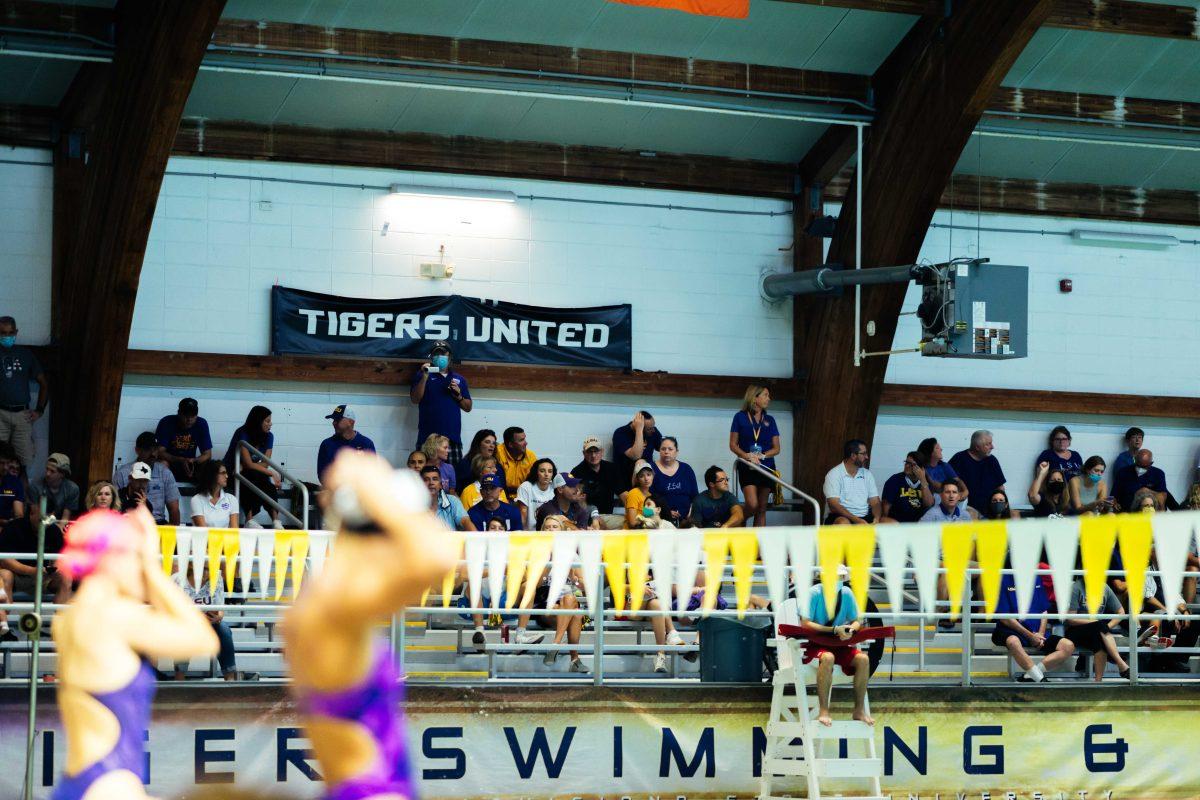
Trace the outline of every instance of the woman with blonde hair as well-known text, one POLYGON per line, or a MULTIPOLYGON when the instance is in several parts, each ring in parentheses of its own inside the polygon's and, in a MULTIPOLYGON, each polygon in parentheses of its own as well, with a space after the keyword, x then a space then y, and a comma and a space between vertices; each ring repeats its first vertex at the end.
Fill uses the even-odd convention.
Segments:
POLYGON ((426 456, 426 466, 432 465, 437 467, 442 481, 442 487, 446 492, 456 494, 457 485, 455 471, 449 460, 451 445, 449 438, 438 434, 430 434, 421 446, 421 450, 426 456))
POLYGON ((68 528, 65 546, 57 565, 67 578, 80 581, 80 586, 68 608, 56 615, 52 631, 58 657, 58 703, 67 738, 67 756, 63 775, 52 796, 53 800, 127 800, 147 797, 143 731, 147 729, 155 687, 154 660, 215 656, 219 643, 211 625, 189 598, 164 574, 159 562, 159 537, 153 518, 142 508, 125 517, 111 510, 91 511, 68 528))
MULTIPOLYGON (((774 470, 776 466, 774 457, 780 453, 780 432, 774 417, 766 413, 771 398, 769 389, 764 385, 751 384, 744 394, 742 407, 733 418, 729 438, 729 449, 737 457, 753 463, 765 469, 774 470)), ((738 482, 745 499, 745 514, 748 526, 764 526, 766 522, 766 512, 769 495, 776 485, 775 481, 739 461, 737 465, 738 482)))
POLYGON ((85 510, 90 511, 98 509, 105 510, 121 511, 121 503, 118 492, 114 484, 107 480, 98 480, 91 484, 85 496, 85 510))

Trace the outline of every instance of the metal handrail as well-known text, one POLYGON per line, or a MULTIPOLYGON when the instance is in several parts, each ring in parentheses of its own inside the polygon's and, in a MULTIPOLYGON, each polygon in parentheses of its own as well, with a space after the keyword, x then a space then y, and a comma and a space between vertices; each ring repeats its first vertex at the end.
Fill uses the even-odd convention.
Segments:
POLYGON ((812 505, 814 514, 814 524, 819 524, 820 520, 820 503, 814 498, 793 485, 783 480, 776 474, 749 460, 735 455, 736 461, 755 470, 786 488, 796 495, 802 498, 812 505))
POLYGON ((299 487, 302 497, 302 517, 298 518, 277 501, 271 498, 248 479, 242 475, 240 452, 235 453, 234 465, 235 485, 235 496, 238 500, 240 509, 240 489, 243 484, 258 496, 264 503, 277 511, 302 530, 308 530, 309 493, 307 487, 304 483, 242 438, 237 443, 237 447, 246 449, 252 456, 256 456, 269 466, 276 470, 282 478, 286 478, 295 486, 299 487))

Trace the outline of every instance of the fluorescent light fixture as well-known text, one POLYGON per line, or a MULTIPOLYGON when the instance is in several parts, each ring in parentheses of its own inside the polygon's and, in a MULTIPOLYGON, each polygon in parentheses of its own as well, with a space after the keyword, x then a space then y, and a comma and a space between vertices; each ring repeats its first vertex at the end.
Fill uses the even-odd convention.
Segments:
POLYGON ((1162 249, 1178 246, 1180 241, 1174 236, 1168 235, 1134 233, 1119 231, 1087 229, 1075 229, 1070 233, 1074 241, 1081 244, 1099 246, 1112 246, 1133 248, 1162 249))
POLYGON ((399 195, 459 200, 494 202, 515 203, 517 198, 515 193, 506 191, 466 189, 447 187, 397 184, 391 184, 390 193, 399 195))

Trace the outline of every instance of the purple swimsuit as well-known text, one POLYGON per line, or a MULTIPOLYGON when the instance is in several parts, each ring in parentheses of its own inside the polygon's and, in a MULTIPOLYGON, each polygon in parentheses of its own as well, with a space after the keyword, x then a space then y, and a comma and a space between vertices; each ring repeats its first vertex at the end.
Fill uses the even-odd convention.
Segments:
POLYGON ((143 731, 148 727, 152 702, 156 689, 155 672, 147 660, 142 659, 138 672, 126 686, 111 692, 91 695, 114 715, 119 724, 119 734, 117 742, 108 754, 74 776, 64 775, 52 795, 52 800, 80 800, 96 780, 111 771, 126 770, 136 774, 144 785, 148 779, 143 742, 143 731))
POLYGON ((402 707, 404 698, 403 686, 389 648, 381 642, 377 645, 373 664, 365 680, 356 687, 335 692, 306 691, 297 696, 301 713, 358 723, 372 735, 378 747, 379 757, 374 767, 363 774, 329 787, 326 797, 330 800, 364 800, 381 795, 396 794, 416 800, 405 738, 402 707))

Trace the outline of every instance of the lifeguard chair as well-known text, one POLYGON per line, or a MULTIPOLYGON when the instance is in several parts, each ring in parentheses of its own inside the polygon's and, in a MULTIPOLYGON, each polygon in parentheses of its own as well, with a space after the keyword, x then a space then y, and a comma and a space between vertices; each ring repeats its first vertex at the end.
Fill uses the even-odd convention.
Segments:
MULTIPOLYGON (((808 800, 886 800, 881 791, 882 760, 877 757, 873 727, 856 720, 835 720, 829 728, 817 722, 818 700, 815 690, 817 662, 802 663, 804 639, 779 636, 779 625, 800 625, 797 601, 790 597, 780 608, 775 618, 776 645, 779 667, 774 676, 770 715, 766 728, 766 748, 762 764, 759 800, 773 800, 797 796, 789 793, 796 777, 806 779, 808 800), (821 784, 823 779, 833 779, 841 783, 861 780, 866 782, 866 794, 823 794, 821 784), (848 740, 847 755, 855 743, 863 745, 862 755, 841 757, 840 740, 848 740)), ((832 685, 851 684, 853 679, 835 667, 832 685)), ((864 707, 869 714, 869 700, 864 697, 864 707)))

